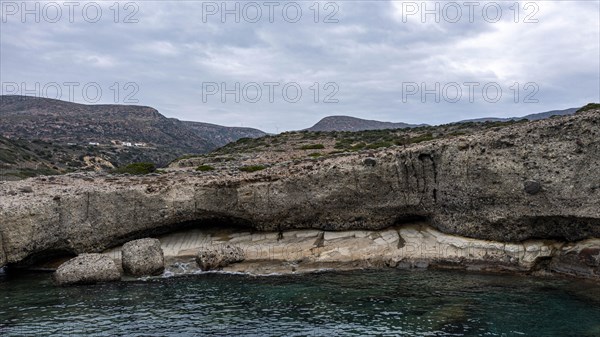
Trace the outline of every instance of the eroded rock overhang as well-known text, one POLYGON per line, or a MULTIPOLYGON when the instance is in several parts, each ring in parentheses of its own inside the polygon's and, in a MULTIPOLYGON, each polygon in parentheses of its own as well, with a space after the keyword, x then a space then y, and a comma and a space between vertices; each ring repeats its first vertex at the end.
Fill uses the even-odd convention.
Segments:
POLYGON ((527 240, 552 240, 567 243, 600 237, 600 112, 593 111, 573 116, 522 124, 469 136, 437 140, 408 147, 396 147, 279 165, 259 172, 221 175, 190 172, 174 172, 157 176, 105 176, 90 174, 74 174, 56 177, 40 177, 18 182, 0 182, 0 231, 1 241, 0 264, 16 263, 52 252, 99 252, 132 239, 169 232, 189 226, 221 225, 245 227, 260 231, 280 231, 309 228, 330 231, 355 230, 377 230, 400 225, 410 219, 426 219, 435 230, 456 236, 500 242, 517 243, 527 240))

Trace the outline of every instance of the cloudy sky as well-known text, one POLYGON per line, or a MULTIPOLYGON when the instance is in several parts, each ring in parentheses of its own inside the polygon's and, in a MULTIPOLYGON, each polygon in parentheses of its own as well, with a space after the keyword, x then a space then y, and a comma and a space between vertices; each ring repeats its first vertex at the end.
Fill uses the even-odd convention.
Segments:
POLYGON ((535 112, 574 107, 600 100, 600 1, 483 1, 479 2, 415 1, 298 1, 294 2, 198 1, 64 2, 26 2, 1 0, 0 80, 3 94, 28 94, 86 103, 135 103, 155 107, 166 116, 226 125, 255 127, 271 132, 307 128, 327 115, 345 115, 378 120, 436 124, 486 116, 517 116, 535 112))

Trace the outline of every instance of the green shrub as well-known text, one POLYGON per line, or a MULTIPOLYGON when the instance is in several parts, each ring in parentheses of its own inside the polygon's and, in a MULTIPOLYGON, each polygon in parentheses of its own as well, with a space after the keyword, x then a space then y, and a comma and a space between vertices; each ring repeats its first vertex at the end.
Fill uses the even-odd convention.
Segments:
POLYGON ((308 154, 309 157, 318 158, 316 157, 320 157, 323 155, 320 153, 315 153, 317 152, 308 154))
POLYGON ((213 166, 207 165, 200 165, 194 170, 204 172, 209 171, 213 171, 215 168, 213 166))
POLYGON ((319 149, 323 149, 326 147, 322 144, 307 144, 309 145, 304 145, 299 149, 304 150, 310 150, 319 149))
POLYGON ((226 162, 236 160, 232 157, 216 157, 212 159, 212 161, 217 162, 226 162))
POLYGON ((172 161, 173 162, 175 162, 181 160, 195 158, 203 156, 201 155, 197 155, 191 154, 189 155, 184 155, 177 158, 172 161))
POLYGON ((373 143, 366 146, 366 149, 374 149, 386 147, 389 147, 393 145, 392 143, 385 141, 381 141, 379 142, 373 143))
POLYGON ((360 142, 360 143, 353 145, 349 147, 350 150, 357 151, 362 149, 367 145, 363 142, 360 142))
POLYGON ((427 134, 420 135, 416 137, 414 137, 410 139, 410 143, 421 143, 419 142, 429 141, 434 139, 433 135, 431 133, 427 133, 427 134))
POLYGON ((240 171, 247 172, 254 172, 262 170, 264 170, 266 167, 262 165, 250 165, 246 166, 243 166, 239 168, 240 171))
POLYGON ((17 158, 13 152, 7 149, 0 149, 0 162, 3 162, 11 164, 15 164, 17 159, 17 158))
POLYGON ((398 138, 400 139, 396 139, 392 142, 396 145, 398 145, 402 146, 410 143, 410 139, 406 138, 398 138))
POLYGON ((349 142, 345 139, 342 140, 337 142, 336 143, 334 147, 336 149, 344 149, 349 147, 351 143, 352 142, 349 142))
POLYGON ((319 138, 319 133, 315 132, 302 132, 302 136, 301 139, 315 139, 319 138))
POLYGON ((600 109, 600 103, 590 103, 586 105, 578 110, 576 111, 578 112, 582 112, 595 109, 600 109))
POLYGON ((116 173, 124 174, 125 173, 136 175, 140 175, 147 174, 154 172, 156 168, 155 164, 147 162, 142 162, 138 163, 133 163, 116 169, 115 172, 116 173))
POLYGON ((487 121, 483 123, 483 127, 490 129, 488 128, 504 127, 509 126, 518 122, 514 120, 509 120, 507 121, 487 121))
POLYGON ((253 138, 245 137, 241 138, 236 141, 236 143, 241 144, 248 143, 253 141, 253 138))

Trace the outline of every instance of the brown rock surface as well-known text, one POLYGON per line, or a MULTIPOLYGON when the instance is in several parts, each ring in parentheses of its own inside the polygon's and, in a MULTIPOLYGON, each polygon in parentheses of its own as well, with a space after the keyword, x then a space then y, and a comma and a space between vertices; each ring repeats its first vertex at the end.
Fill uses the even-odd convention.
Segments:
POLYGON ((207 271, 222 268, 234 263, 243 261, 245 257, 244 251, 240 248, 234 245, 216 245, 214 246, 204 247, 199 250, 196 257, 196 261, 201 270, 207 271))
POLYGON ((34 259, 49 251, 62 251, 71 253, 98 252, 130 240, 191 225, 200 226, 211 224, 225 226, 240 225, 263 231, 308 228, 327 230, 380 229, 401 224, 410 219, 426 220, 443 233, 502 242, 518 242, 530 239, 551 239, 561 241, 576 241, 600 236, 600 111, 596 110, 570 116, 520 124, 470 135, 415 144, 411 146, 344 154, 320 159, 278 164, 256 173, 228 172, 174 172, 157 176, 96 176, 92 182, 81 173, 57 177, 53 181, 34 178, 19 182, 0 182, 0 231, 1 241, 0 264, 17 263, 27 258, 34 259), (538 181, 542 187, 536 194, 527 193, 523 187, 526 181, 538 181), (19 192, 22 186, 33 186, 33 193, 19 192), (373 158, 375 166, 363 165, 365 158, 373 158))
POLYGON ((160 275, 164 270, 164 255, 159 239, 143 238, 125 243, 122 248, 122 266, 125 273, 134 276, 147 276, 160 275))
POLYGON ((100 254, 82 254, 62 264, 55 272, 53 276, 55 282, 59 285, 91 284, 103 282, 119 281, 121 277, 118 268, 112 259, 107 256, 100 254))

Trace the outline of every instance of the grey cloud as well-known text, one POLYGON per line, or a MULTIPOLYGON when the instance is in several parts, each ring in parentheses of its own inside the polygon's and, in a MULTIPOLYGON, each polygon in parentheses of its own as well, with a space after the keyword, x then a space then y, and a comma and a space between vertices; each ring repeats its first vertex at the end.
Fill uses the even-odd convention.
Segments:
MULTIPOLYGON (((274 24, 262 19, 257 23, 223 23, 215 17, 202 21, 202 1, 153 1, 139 3, 138 23, 114 23, 109 17, 96 23, 60 21, 56 23, 10 20, 2 23, 0 61, 3 82, 31 83, 98 82, 103 89, 102 103, 111 103, 114 98, 109 88, 115 83, 135 82, 140 86, 136 97, 140 104, 153 106, 167 116, 222 124, 260 127, 270 132, 305 128, 326 115, 345 114, 364 118, 434 124, 492 115, 509 116, 576 106, 600 99, 599 3, 580 1, 554 3, 539 1, 539 23, 513 23, 509 8, 514 2, 499 2, 506 13, 500 22, 491 24, 477 17, 475 23, 421 22, 416 16, 404 23, 398 15, 399 2, 383 1, 338 1, 337 23, 314 23, 310 7, 314 2, 302 2, 304 17, 297 23, 288 23, 276 15, 274 24), (257 103, 234 103, 231 95, 224 104, 218 95, 212 96, 205 104, 202 99, 202 84, 206 82, 226 82, 229 88, 236 83, 297 82, 303 89, 302 101, 288 104, 278 92, 274 104, 264 99, 257 103), (437 82, 443 84, 471 82, 497 82, 503 88, 503 97, 498 103, 488 103, 479 96, 472 104, 465 98, 456 103, 434 102, 430 94, 424 104, 416 94, 404 103, 402 92, 404 82, 426 83, 430 87, 437 82), (320 83, 320 101, 327 94, 322 87, 326 82, 335 82, 339 87, 336 104, 314 103, 310 85, 320 83), (522 103, 523 87, 528 81, 539 85, 538 103, 522 103), (522 101, 514 103, 510 86, 519 81, 522 101)), ((325 14, 321 6, 321 21, 325 14)))

